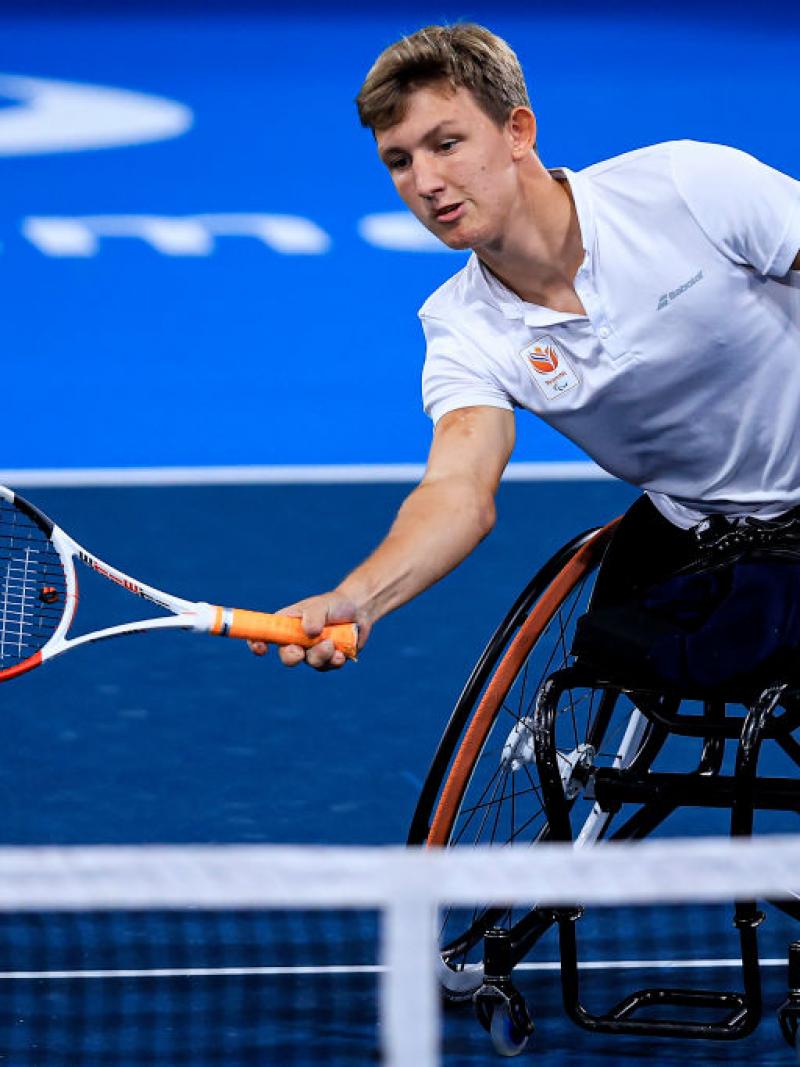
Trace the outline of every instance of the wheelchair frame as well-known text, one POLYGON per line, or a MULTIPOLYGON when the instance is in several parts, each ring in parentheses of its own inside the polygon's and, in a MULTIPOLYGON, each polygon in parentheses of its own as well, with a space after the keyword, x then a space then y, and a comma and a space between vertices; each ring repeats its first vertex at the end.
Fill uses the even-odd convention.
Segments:
MULTIPOLYGON (((534 753, 524 769, 538 798, 541 792, 541 823, 532 841, 573 841, 581 847, 600 839, 643 839, 680 807, 730 809, 730 835, 751 836, 756 811, 800 812, 800 783, 794 778, 758 777, 758 763, 764 741, 775 741, 796 767, 800 767, 800 746, 791 733, 800 723, 800 689, 779 680, 749 692, 678 693, 626 687, 569 656, 568 630, 577 616, 577 598, 564 622, 559 614, 599 566, 617 521, 581 534, 559 550, 526 586, 486 646, 460 696, 434 756, 412 820, 407 843, 445 846, 456 843, 480 806, 502 805, 506 794, 487 790, 471 808, 467 799, 479 761, 498 718, 510 711, 518 720, 505 745, 527 743, 534 753), (558 744, 559 706, 582 689, 591 692, 592 719, 570 753, 558 744), (669 737, 699 737, 703 748, 695 771, 680 773, 650 770, 653 762, 669 737), (528 670, 535 651, 555 624, 560 664, 544 654, 546 672, 516 709, 508 706, 508 694, 528 670), (633 705, 621 743, 610 766, 596 766, 595 759, 621 697, 633 705), (733 773, 722 773, 725 742, 737 745, 733 773), (574 818, 578 797, 592 805, 588 817, 574 818), (681 712, 683 701, 702 702, 702 714, 681 712), (613 819, 633 804, 636 809, 609 833, 613 819), (745 714, 731 714, 731 704, 743 705, 745 714)), ((588 1010, 581 1001, 577 928, 582 909, 534 907, 505 929, 501 909, 484 909, 456 937, 448 936, 442 949, 446 997, 473 1000, 480 1023, 491 1033, 496 1049, 507 1056, 522 1051, 533 1028, 525 1002, 513 984, 512 971, 550 928, 558 927, 562 997, 567 1015, 579 1026, 593 1032, 730 1040, 745 1037, 757 1027, 763 1013, 757 930, 765 916, 752 900, 734 903, 734 924, 739 934, 742 991, 650 987, 634 991, 601 1015, 588 1010), (482 941, 483 965, 461 963, 482 941), (641 1013, 652 1007, 675 1009, 677 1013, 655 1018, 641 1013), (720 1014, 723 1018, 697 1018, 698 1009, 720 1014)), ((789 945, 788 996, 777 1013, 784 1038, 794 1047, 800 1022, 800 943, 789 945)), ((795 920, 800 920, 800 902, 774 902, 795 920)))

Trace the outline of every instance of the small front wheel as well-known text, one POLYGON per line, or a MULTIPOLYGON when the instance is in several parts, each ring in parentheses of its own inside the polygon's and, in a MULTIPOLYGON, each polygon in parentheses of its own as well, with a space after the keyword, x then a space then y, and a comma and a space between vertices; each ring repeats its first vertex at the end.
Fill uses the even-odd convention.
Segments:
POLYGON ((513 1057, 521 1054, 526 1047, 531 1035, 532 1027, 521 1027, 513 1017, 508 1004, 498 1004, 492 1012, 490 1026, 490 1035, 494 1049, 500 1055, 506 1057, 513 1057))

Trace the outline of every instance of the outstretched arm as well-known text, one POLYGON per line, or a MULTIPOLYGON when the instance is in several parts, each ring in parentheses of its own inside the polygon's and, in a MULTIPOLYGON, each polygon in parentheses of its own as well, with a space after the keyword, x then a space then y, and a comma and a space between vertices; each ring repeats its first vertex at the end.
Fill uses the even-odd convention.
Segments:
MULTIPOLYGON (((495 519, 494 495, 514 444, 514 417, 512 411, 491 407, 474 407, 456 410, 444 416, 437 425, 425 475, 404 502, 387 536, 370 556, 329 593, 309 597, 284 609, 285 613, 302 618, 304 628, 310 636, 316 636, 328 623, 354 621, 359 625, 362 646, 375 622, 428 588, 460 563, 492 529, 495 519)), ((345 657, 327 641, 306 650, 294 645, 280 649, 281 661, 290 666, 305 660, 319 670, 341 666, 345 657)), ((264 646, 255 646, 254 651, 265 651, 264 646)))

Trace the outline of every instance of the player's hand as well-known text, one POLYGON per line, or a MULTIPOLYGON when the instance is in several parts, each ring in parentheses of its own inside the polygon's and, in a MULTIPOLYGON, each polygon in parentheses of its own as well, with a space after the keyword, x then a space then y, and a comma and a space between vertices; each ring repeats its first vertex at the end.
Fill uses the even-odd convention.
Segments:
MULTIPOLYGON (((371 623, 365 612, 361 611, 350 598, 336 591, 310 597, 281 609, 278 613, 301 619, 303 628, 310 638, 318 636, 325 626, 340 623, 355 622, 359 629, 358 650, 364 646, 369 635, 371 623)), ((332 641, 326 640, 308 649, 298 645, 287 645, 279 648, 279 655, 283 664, 291 667, 303 662, 317 670, 323 671, 340 668, 347 661, 344 653, 336 649, 332 641)), ((266 642, 252 642, 248 644, 255 655, 264 655, 268 648, 266 642)))

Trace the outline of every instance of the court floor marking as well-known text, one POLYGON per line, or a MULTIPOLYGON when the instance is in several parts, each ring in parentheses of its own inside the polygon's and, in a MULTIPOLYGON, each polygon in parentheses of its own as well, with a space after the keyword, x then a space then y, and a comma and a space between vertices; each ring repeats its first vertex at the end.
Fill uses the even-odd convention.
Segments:
MULTIPOLYGON (((0 469, 0 483, 16 488, 35 487, 98 487, 208 485, 248 485, 359 484, 415 483, 421 479, 425 468, 423 464, 402 464, 278 465, 230 466, 198 466, 51 469, 0 469)), ((505 481, 580 481, 609 480, 613 477, 589 460, 562 462, 518 462, 509 464, 504 474, 505 481)))
MULTIPOLYGON (((385 965, 371 965, 283 966, 204 968, 175 968, 21 971, 0 972, 0 980, 110 979, 139 978, 174 978, 244 976, 349 975, 386 973, 385 965)), ((741 959, 729 958, 724 959, 676 960, 622 960, 588 961, 579 964, 579 970, 592 971, 650 969, 682 970, 708 968, 733 968, 741 966, 741 959)), ((543 972, 560 970, 560 963, 555 961, 519 963, 514 970, 543 972)), ((758 961, 762 967, 786 966, 787 959, 769 958, 758 961)))

